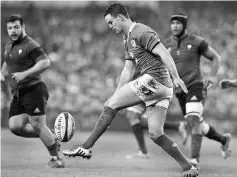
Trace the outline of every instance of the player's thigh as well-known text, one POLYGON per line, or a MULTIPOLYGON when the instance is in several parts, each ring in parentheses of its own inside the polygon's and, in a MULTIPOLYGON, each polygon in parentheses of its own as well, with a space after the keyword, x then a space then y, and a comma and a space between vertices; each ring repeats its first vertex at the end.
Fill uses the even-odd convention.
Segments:
POLYGON ((22 105, 24 108, 26 113, 30 116, 39 116, 44 115, 46 114, 46 110, 47 102, 49 96, 48 94, 48 90, 46 86, 43 82, 40 82, 40 83, 33 85, 23 91, 25 92, 20 95, 21 97, 21 101, 22 105))
POLYGON ((202 122, 203 120, 204 102, 204 101, 206 97, 206 93, 203 92, 203 87, 202 83, 198 83, 191 86, 191 87, 188 94, 186 95, 186 99, 185 110, 186 110, 185 114, 185 118, 189 119, 189 118, 193 119, 192 122, 202 122))
POLYGON ((154 106, 156 107, 148 107, 146 111, 147 115, 148 123, 149 133, 156 136, 161 136, 159 135, 163 134, 163 129, 166 118, 167 113, 167 109, 163 107, 159 106, 154 106))
POLYGON ((106 105, 114 109, 120 110, 121 109, 132 106, 137 104, 142 103, 142 101, 134 92, 131 88, 129 84, 125 84, 125 85, 115 92, 112 96, 106 103, 106 105))
POLYGON ((26 113, 25 114, 25 110, 23 106, 22 108, 19 98, 16 96, 14 96, 11 102, 9 112, 9 128, 12 129, 20 129, 26 125, 28 121, 28 117, 26 113))

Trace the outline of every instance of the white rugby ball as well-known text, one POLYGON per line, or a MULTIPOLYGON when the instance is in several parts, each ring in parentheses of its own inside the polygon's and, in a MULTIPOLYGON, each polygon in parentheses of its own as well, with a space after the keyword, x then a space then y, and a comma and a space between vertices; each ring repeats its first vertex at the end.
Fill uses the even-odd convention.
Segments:
POLYGON ((75 122, 73 117, 70 113, 66 112, 61 112, 57 117, 55 121, 54 127, 56 136, 57 136, 58 140, 60 140, 62 142, 67 142, 73 137, 75 129, 75 122))

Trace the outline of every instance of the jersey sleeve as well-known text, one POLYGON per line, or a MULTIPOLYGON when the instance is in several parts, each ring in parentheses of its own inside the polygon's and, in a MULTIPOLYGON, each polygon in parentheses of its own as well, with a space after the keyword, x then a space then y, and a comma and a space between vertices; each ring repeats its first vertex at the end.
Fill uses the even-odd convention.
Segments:
POLYGON ((195 38, 195 42, 197 46, 198 52, 201 56, 207 49, 208 47, 208 44, 205 39, 199 36, 196 36, 195 38))
POLYGON ((151 30, 146 31, 142 32, 140 38, 140 42, 142 46, 143 48, 144 46, 144 49, 151 51, 152 51, 155 46, 159 43, 160 43, 160 39, 157 34, 153 31, 151 30))
POLYGON ((32 42, 29 43, 27 47, 28 47, 28 54, 30 58, 36 62, 38 62, 38 61, 47 59, 47 56, 44 51, 37 42, 32 41, 32 42))

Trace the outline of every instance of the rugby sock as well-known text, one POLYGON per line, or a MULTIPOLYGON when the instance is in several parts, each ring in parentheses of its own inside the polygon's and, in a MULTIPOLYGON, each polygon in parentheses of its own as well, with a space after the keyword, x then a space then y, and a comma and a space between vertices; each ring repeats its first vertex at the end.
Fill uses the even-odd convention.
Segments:
POLYGON ((45 125, 46 126, 43 126, 39 132, 39 136, 40 138, 47 148, 51 156, 58 156, 57 145, 55 141, 55 137, 54 135, 49 128, 45 125))
POLYGON ((202 135, 198 134, 192 134, 191 147, 191 158, 195 158, 199 161, 201 147, 202 139, 202 135))
POLYGON ((150 138, 158 145, 171 156, 179 163, 183 171, 185 171, 190 170, 191 166, 191 165, 188 160, 180 150, 177 144, 165 134, 162 135, 156 139, 150 138))
POLYGON ((138 144, 139 148, 143 153, 147 154, 147 149, 145 144, 144 135, 143 128, 141 124, 142 123, 137 123, 139 124, 134 124, 136 125, 132 126, 132 130, 134 134, 138 144))
POLYGON ((116 114, 116 111, 113 109, 109 107, 105 106, 96 124, 89 137, 82 146, 84 147, 82 148, 88 149, 92 147, 99 138, 106 130, 111 123, 116 114))
POLYGON ((48 150, 50 154, 50 156, 55 156, 59 157, 57 147, 56 141, 53 145, 47 147, 48 150))
POLYGON ((164 129, 169 129, 173 130, 178 131, 179 129, 180 124, 178 122, 174 122, 166 121, 164 125, 164 129))
POLYGON ((223 145, 225 145, 226 141, 226 137, 218 133, 215 129, 215 128, 210 125, 209 126, 209 130, 205 136, 210 139, 212 139, 219 142, 223 145))

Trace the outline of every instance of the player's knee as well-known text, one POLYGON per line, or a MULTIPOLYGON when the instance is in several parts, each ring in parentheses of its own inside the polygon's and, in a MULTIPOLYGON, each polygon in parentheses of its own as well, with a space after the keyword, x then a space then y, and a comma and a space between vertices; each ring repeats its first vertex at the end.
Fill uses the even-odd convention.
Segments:
POLYGON ((209 124, 204 121, 200 123, 200 126, 202 127, 200 127, 203 135, 205 135, 209 132, 210 128, 209 124))
POLYGON ((46 124, 46 116, 44 115, 40 115, 38 116, 30 116, 29 121, 32 126, 36 131, 40 131, 46 124))
POLYGON ((202 132, 201 128, 200 119, 201 119, 200 116, 194 115, 187 115, 186 120, 187 118, 187 122, 192 133, 193 134, 201 134, 202 132))
POLYGON ((186 118, 188 124, 191 129, 192 129, 199 124, 199 120, 200 120, 199 116, 195 115, 187 115, 186 118))
POLYGON ((9 123, 9 128, 13 134, 14 134, 18 135, 21 131, 23 129, 23 125, 11 120, 10 118, 9 123))
POLYGON ((112 96, 109 100, 107 100, 105 104, 104 105, 104 106, 109 107, 115 110, 119 110, 122 108, 120 108, 118 103, 115 99, 114 100, 112 96))
POLYGON ((135 113, 131 111, 127 111, 127 114, 126 115, 130 125, 133 126, 141 122, 141 119, 139 114, 137 113, 135 113))
POLYGON ((155 127, 149 126, 149 134, 150 138, 154 141, 163 134, 164 134, 164 132, 163 127, 155 127))

